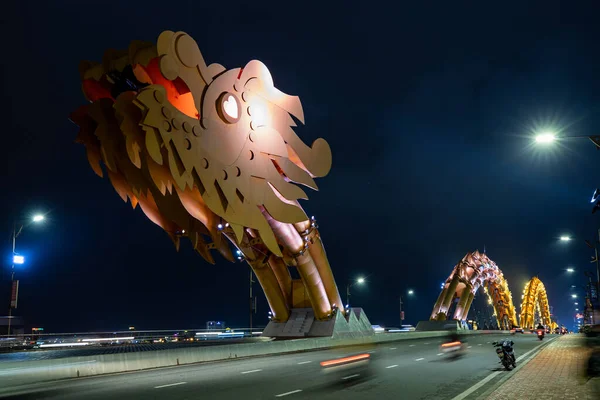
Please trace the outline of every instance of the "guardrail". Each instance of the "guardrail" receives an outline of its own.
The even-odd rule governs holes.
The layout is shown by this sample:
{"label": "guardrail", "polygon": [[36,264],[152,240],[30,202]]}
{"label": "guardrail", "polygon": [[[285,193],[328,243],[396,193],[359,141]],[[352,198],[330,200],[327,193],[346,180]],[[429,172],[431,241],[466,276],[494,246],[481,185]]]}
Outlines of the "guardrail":
{"label": "guardrail", "polygon": [[156,343],[190,342],[208,340],[224,340],[234,338],[254,337],[262,335],[262,329],[237,328],[239,329],[213,330],[201,329],[145,330],[139,331],[133,330],[110,332],[50,333],[37,334],[0,335],[0,351],[52,348],[56,349],[100,345],[141,344]]}

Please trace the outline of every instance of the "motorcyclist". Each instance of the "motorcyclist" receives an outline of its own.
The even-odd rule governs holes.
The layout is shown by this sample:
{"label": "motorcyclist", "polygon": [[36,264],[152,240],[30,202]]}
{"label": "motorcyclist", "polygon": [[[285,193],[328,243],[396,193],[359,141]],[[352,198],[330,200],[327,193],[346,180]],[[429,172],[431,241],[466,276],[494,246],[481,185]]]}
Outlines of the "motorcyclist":
{"label": "motorcyclist", "polygon": [[545,327],[540,323],[540,325],[539,323],[536,329],[538,330],[542,330],[545,331]]}

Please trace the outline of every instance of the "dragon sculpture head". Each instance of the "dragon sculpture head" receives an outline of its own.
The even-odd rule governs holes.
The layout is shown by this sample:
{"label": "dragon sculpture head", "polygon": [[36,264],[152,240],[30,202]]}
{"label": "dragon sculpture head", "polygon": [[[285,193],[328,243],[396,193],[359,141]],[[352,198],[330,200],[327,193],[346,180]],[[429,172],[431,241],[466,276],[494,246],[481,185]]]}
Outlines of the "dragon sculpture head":
{"label": "dragon sculpture head", "polygon": [[309,148],[293,131],[297,121],[304,123],[303,108],[298,97],[285,94],[277,89],[267,67],[259,61],[251,61],[242,68],[227,69],[217,64],[207,65],[195,41],[187,33],[166,31],[159,36],[156,44],[134,41],[127,51],[108,50],[101,63],[82,62],[80,66],[83,92],[91,104],[79,108],[70,118],[81,128],[77,140],[85,145],[91,168],[103,177],[102,161],[111,182],[123,200],[129,199],[134,208],[139,204],[147,217],[165,230],[178,246],[181,235],[189,237],[197,251],[208,261],[214,263],[209,250],[215,248],[229,260],[235,260],[224,237],[240,248],[247,248],[250,242],[259,240],[275,255],[282,256],[282,249],[268,221],[272,219],[285,223],[297,223],[309,219],[297,201],[308,197],[299,185],[317,190],[314,178],[325,176],[331,168],[331,149],[325,140],[317,139]]}

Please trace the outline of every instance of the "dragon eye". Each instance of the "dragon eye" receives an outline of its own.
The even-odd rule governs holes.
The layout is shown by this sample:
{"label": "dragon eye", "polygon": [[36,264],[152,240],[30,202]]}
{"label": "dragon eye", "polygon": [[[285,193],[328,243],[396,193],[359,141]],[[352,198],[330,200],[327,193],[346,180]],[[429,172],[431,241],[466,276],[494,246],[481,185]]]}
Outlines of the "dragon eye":
{"label": "dragon eye", "polygon": [[234,123],[238,121],[240,117],[241,112],[241,108],[240,103],[236,96],[228,92],[224,92],[224,93],[220,95],[217,104],[217,110],[219,114],[224,121],[228,123]]}

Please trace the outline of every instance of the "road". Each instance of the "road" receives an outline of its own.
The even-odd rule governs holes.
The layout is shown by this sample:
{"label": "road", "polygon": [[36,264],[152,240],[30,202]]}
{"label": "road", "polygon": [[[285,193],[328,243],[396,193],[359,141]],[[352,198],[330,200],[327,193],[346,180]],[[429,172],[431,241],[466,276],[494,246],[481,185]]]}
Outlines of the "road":
{"label": "road", "polygon": [[[0,398],[23,399],[234,399],[323,399],[393,399],[401,397],[408,399],[452,399],[501,367],[491,342],[507,336],[489,335],[469,336],[467,356],[452,362],[439,352],[440,338],[408,340],[362,348],[333,349],[313,352],[255,358],[175,367],[30,385],[20,388],[0,388]],[[319,364],[322,361],[370,351],[372,359],[367,366],[324,375]],[[535,335],[525,334],[510,337],[515,341],[515,351],[518,357],[540,345]]]}

